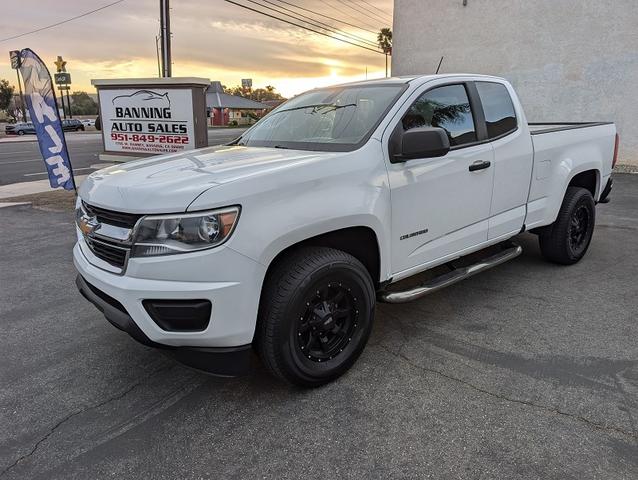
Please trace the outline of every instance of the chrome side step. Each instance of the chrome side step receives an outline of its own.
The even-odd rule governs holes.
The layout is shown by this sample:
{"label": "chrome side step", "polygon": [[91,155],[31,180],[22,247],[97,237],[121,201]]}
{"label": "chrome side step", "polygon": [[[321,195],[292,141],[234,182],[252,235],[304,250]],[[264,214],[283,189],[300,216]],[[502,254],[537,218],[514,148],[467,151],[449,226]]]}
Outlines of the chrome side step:
{"label": "chrome side step", "polygon": [[387,303],[404,303],[412,301],[437,291],[441,289],[501,264],[518,256],[522,253],[522,249],[519,245],[512,245],[500,252],[486,258],[470,266],[457,268],[451,271],[429,280],[423,284],[408,290],[400,291],[381,291],[377,296],[379,301]]}

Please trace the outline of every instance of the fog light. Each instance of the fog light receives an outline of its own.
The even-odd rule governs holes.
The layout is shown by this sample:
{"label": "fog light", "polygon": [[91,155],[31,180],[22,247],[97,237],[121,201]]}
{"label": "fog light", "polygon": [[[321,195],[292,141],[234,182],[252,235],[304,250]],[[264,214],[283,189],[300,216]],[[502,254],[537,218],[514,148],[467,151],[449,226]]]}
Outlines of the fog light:
{"label": "fog light", "polygon": [[165,331],[184,332],[193,332],[205,330],[209,324],[212,306],[210,300],[165,300],[145,299],[142,303],[146,311],[156,324]]}

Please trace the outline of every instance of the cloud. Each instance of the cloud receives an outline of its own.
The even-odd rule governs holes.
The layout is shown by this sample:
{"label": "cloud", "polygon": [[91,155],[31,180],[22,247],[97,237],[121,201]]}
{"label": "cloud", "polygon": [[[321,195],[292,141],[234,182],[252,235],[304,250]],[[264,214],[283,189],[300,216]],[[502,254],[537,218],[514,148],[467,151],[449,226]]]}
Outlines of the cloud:
{"label": "cloud", "polygon": [[[311,33],[238,7],[221,0],[172,1],[171,14],[173,38],[173,71],[176,76],[202,76],[219,80],[228,85],[237,85],[241,78],[253,77],[255,86],[271,84],[288,96],[319,84],[363,77],[367,65],[371,75],[378,75],[384,68],[384,56]],[[155,37],[159,28],[158,2],[154,0],[126,0],[120,4],[58,27],[2,44],[6,51],[30,46],[51,66],[57,55],[64,55],[76,89],[90,89],[90,78],[147,77],[157,76]],[[18,2],[10,2],[3,6],[3,15],[0,19],[0,36],[9,36],[68,18],[103,4],[76,0],[41,0],[26,8]],[[341,12],[335,7],[339,3],[305,0],[292,3],[359,25],[374,23],[371,19],[341,7]],[[0,77],[12,80],[15,76],[8,67],[8,54],[6,60],[0,63]],[[364,36],[374,42],[374,34],[342,25],[350,35]],[[391,11],[393,0],[366,0],[386,11]],[[369,10],[377,16],[383,16],[377,11]],[[357,1],[361,9],[366,4]]]}

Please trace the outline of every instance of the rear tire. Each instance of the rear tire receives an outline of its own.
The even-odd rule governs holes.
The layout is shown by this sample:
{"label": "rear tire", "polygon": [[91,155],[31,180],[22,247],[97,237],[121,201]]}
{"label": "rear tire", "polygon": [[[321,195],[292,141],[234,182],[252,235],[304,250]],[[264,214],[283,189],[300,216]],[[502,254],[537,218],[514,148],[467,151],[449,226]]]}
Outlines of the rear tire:
{"label": "rear tire", "polygon": [[565,265],[575,264],[584,256],[591,242],[595,224],[595,204],[591,193],[586,189],[579,187],[568,187],[557,218],[555,222],[544,229],[539,236],[539,241],[541,252],[546,259],[552,262]]}
{"label": "rear tire", "polygon": [[26,133],[22,130],[20,130],[16,133],[21,136],[25,134]]}
{"label": "rear tire", "polygon": [[278,263],[268,275],[263,290],[255,342],[259,354],[264,364],[273,375],[295,385],[306,387],[316,387],[332,381],[348,370],[360,355],[368,340],[373,323],[375,302],[375,291],[373,282],[367,270],[357,259],[342,251],[323,247],[307,247],[292,252]]}

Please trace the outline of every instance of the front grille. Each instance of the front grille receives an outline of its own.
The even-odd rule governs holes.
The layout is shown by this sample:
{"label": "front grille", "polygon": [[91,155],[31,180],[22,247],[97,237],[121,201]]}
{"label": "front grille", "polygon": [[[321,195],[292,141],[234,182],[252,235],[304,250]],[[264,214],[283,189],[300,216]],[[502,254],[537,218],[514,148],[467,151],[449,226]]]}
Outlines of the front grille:
{"label": "front grille", "polygon": [[126,248],[117,246],[105,241],[99,241],[85,236],[85,242],[94,255],[106,262],[112,265],[123,269],[126,263],[128,249]]}
{"label": "front grille", "polygon": [[83,202],[83,206],[89,215],[96,216],[98,221],[98,222],[112,225],[124,228],[132,229],[136,223],[143,215],[121,212],[117,212],[93,206]]}

